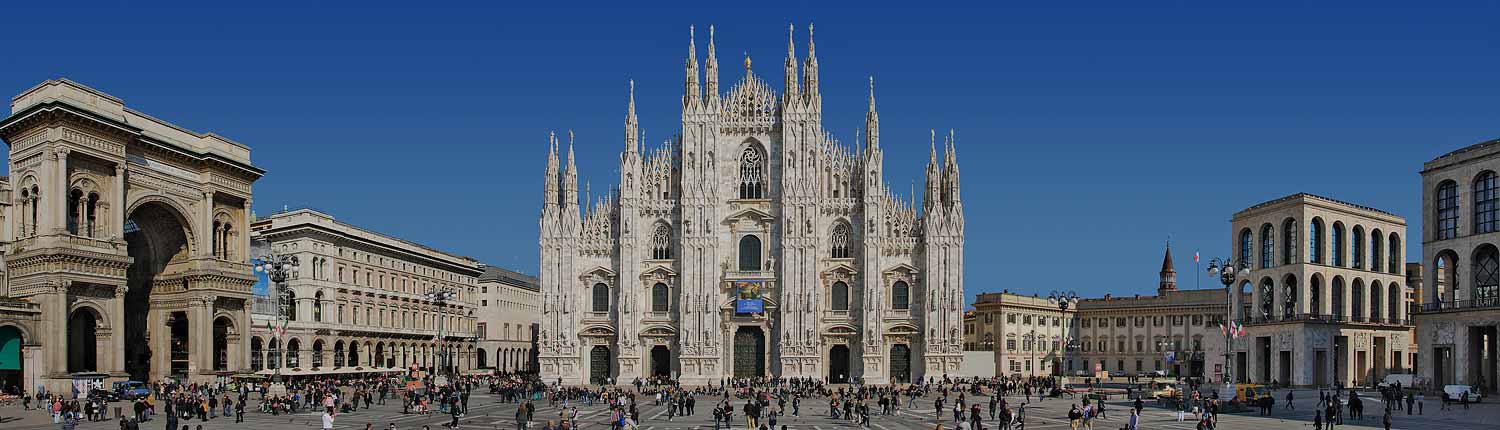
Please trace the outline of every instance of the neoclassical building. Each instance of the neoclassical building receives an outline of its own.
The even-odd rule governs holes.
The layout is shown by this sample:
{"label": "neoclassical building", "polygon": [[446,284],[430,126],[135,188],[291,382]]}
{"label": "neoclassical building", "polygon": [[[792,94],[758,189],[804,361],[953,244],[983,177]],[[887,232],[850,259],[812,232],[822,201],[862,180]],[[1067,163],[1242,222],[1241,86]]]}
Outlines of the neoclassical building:
{"label": "neoclassical building", "polygon": [[789,37],[781,94],[754,73],[748,56],[736,83],[721,92],[718,60],[710,28],[706,61],[701,69],[693,39],[686,58],[680,134],[659,149],[642,150],[632,88],[625,120],[617,190],[593,202],[580,202],[570,134],[566,166],[559,166],[557,137],[550,138],[540,225],[540,277],[543,299],[539,362],[543,379],[573,384],[654,376],[679,377],[684,384],[718,383],[721,378],[765,376],[828,378],[839,382],[858,375],[871,383],[895,383],[956,373],[962,361],[963,257],[964,221],[957,159],[950,132],[940,159],[933,139],[927,170],[922,202],[900,200],[884,180],[883,153],[872,83],[862,142],[854,148],[830,138],[823,126],[818,62],[810,36],[805,60],[800,61]]}
{"label": "neoclassical building", "polygon": [[[272,337],[269,327],[276,322],[276,304],[267,297],[256,297],[249,347],[249,369],[259,371],[280,367],[283,375],[329,374],[356,371],[435,371],[445,364],[454,372],[473,370],[484,359],[475,344],[477,284],[482,271],[479,261],[371,231],[336,220],[333,216],[310,209],[297,209],[258,219],[251,224],[251,236],[266,241],[275,252],[295,258],[301,269],[284,283],[292,298],[285,335]],[[427,297],[428,291],[451,290],[456,299],[438,304]],[[272,298],[277,287],[271,286]]]}
{"label": "neoclassical building", "polygon": [[159,381],[167,378],[200,382],[248,367],[251,286],[256,282],[246,258],[251,186],[264,172],[250,163],[249,147],[214,134],[190,131],[128,108],[121,99],[65,79],[45,81],[13,98],[10,115],[0,121],[0,136],[11,149],[3,226],[9,298],[0,302],[0,358],[6,383],[67,393],[73,379]]}
{"label": "neoclassical building", "polygon": [[1260,383],[1276,382],[1300,386],[1367,385],[1389,374],[1408,371],[1413,323],[1408,314],[1405,255],[1406,226],[1404,218],[1384,211],[1301,192],[1255,205],[1233,215],[1231,239],[1236,261],[1250,262],[1250,276],[1240,279],[1239,289],[1250,292],[1250,302],[1236,305],[1248,334],[1235,344],[1235,379]]}
{"label": "neoclassical building", "polygon": [[1420,310],[1417,314],[1420,374],[1433,380],[1437,385],[1456,384],[1477,385],[1491,394],[1500,389],[1500,298],[1500,221],[1500,140],[1490,140],[1454,151],[1426,162],[1422,168],[1423,236],[1423,260],[1431,270],[1422,293]]}
{"label": "neoclassical building", "polygon": [[1156,295],[1123,297],[1107,294],[1101,297],[1081,299],[1064,311],[1045,297],[1005,292],[980,294],[973,306],[972,350],[993,351],[997,375],[1095,375],[1101,372],[1121,371],[1134,375],[1140,372],[1160,371],[1172,376],[1202,377],[1217,381],[1222,373],[1225,347],[1219,324],[1226,320],[1229,298],[1225,288],[1182,290],[1177,289],[1175,267],[1169,247],[1164,255]]}
{"label": "neoclassical building", "polygon": [[488,368],[504,372],[535,372],[536,337],[542,317],[540,311],[541,295],[536,277],[493,266],[485,266],[478,282],[479,293],[476,297],[476,318],[477,368]]}

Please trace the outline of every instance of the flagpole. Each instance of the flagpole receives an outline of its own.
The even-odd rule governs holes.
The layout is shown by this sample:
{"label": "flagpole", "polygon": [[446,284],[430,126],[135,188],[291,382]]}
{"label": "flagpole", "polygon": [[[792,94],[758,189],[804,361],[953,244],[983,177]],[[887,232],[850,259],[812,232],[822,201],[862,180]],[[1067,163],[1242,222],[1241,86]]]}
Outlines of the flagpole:
{"label": "flagpole", "polygon": [[1201,270],[1200,264],[1199,250],[1195,249],[1194,259],[1195,263],[1195,289],[1201,289],[1201,277],[1203,273]]}

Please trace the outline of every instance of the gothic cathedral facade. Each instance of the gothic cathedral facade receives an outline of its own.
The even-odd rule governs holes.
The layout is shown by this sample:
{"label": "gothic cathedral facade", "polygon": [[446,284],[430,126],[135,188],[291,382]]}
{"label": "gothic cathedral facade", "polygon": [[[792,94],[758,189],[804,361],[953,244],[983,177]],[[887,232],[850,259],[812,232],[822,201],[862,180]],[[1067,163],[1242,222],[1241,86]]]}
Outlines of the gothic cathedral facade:
{"label": "gothic cathedral facade", "polygon": [[799,63],[790,35],[784,67],[784,93],[779,95],[753,72],[747,56],[743,78],[722,94],[711,27],[706,61],[700,73],[694,40],[689,42],[680,134],[659,148],[642,151],[632,85],[624,127],[618,190],[580,206],[571,132],[565,169],[560,169],[557,136],[550,137],[540,229],[540,278],[543,306],[538,359],[542,380],[567,384],[629,383],[636,378],[672,378],[689,385],[717,384],[728,378],[759,377],[811,378],[885,384],[956,375],[961,364],[964,224],[957,160],[950,131],[941,160],[932,139],[922,202],[899,199],[883,179],[883,158],[872,81],[865,127],[855,149],[830,138],[823,126],[818,64],[809,29],[807,58]]}

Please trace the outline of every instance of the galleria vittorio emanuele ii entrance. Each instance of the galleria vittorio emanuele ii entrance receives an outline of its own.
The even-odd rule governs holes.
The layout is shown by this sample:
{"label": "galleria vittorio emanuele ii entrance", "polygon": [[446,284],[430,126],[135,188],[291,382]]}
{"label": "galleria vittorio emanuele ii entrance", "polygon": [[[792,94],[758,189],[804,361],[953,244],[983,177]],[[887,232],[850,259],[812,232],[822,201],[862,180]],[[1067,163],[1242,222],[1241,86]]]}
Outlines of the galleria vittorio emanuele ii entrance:
{"label": "galleria vittorio emanuele ii entrance", "polygon": [[[65,390],[76,381],[163,380],[206,381],[248,368],[249,290],[255,281],[246,258],[251,184],[264,173],[249,162],[249,147],[215,135],[192,132],[125,108],[121,100],[68,80],[52,80],[36,86],[16,98],[10,115],[0,122],[0,136],[10,147],[10,181],[0,185],[10,199],[2,218],[15,238],[5,253],[11,282],[0,309],[1,354],[17,348],[19,377],[0,369],[0,375],[31,387]],[[0,357],[0,367],[11,367],[10,360]]]}

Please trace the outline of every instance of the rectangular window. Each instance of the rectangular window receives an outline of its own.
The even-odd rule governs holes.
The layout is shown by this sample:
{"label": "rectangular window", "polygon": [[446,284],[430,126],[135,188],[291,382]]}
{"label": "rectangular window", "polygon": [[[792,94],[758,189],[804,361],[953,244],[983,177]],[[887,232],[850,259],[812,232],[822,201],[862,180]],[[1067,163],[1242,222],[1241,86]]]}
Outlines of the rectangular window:
{"label": "rectangular window", "polygon": [[1029,372],[1032,370],[1032,362],[1029,360],[1025,362],[1025,366],[1024,366],[1026,371]]}
{"label": "rectangular window", "polygon": [[992,316],[993,318],[993,315],[989,313],[985,313],[985,323],[990,325],[993,321]]}
{"label": "rectangular window", "polygon": [[1144,351],[1143,342],[1142,340],[1136,340],[1136,344],[1135,344],[1137,352]]}
{"label": "rectangular window", "polygon": [[1085,318],[1086,319],[1082,319],[1082,327],[1087,328],[1091,327],[1091,319]]}
{"label": "rectangular window", "polygon": [[1456,184],[1449,182],[1439,186],[1436,198],[1437,210],[1437,224],[1436,233],[1437,239],[1450,239],[1457,236],[1458,207]]}
{"label": "rectangular window", "polygon": [[1005,322],[1012,324],[1016,323],[1016,314],[1012,313],[1006,315],[1007,319],[1007,321]]}
{"label": "rectangular window", "polygon": [[482,340],[487,339],[487,323],[481,322],[476,323],[476,334],[477,338]]}
{"label": "rectangular window", "polygon": [[1126,345],[1126,341],[1122,340],[1118,340],[1118,352],[1126,352],[1127,350]]}
{"label": "rectangular window", "polygon": [[1120,327],[1126,327],[1127,325],[1127,319],[1123,317],[1117,317],[1115,320],[1115,326]]}
{"label": "rectangular window", "polygon": [[1008,350],[1014,351],[1016,348],[1016,340],[1012,339],[1008,339],[1006,342],[1007,351]]}
{"label": "rectangular window", "polygon": [[1138,373],[1139,372],[1143,370],[1143,361],[1138,359],[1135,363],[1135,369]]}
{"label": "rectangular window", "polygon": [[1199,326],[1203,324],[1203,316],[1201,315],[1193,315],[1192,318],[1192,325],[1197,326]]}
{"label": "rectangular window", "polygon": [[1032,323],[1032,319],[1031,315],[1024,315],[1023,318],[1023,324],[1029,325]]}

